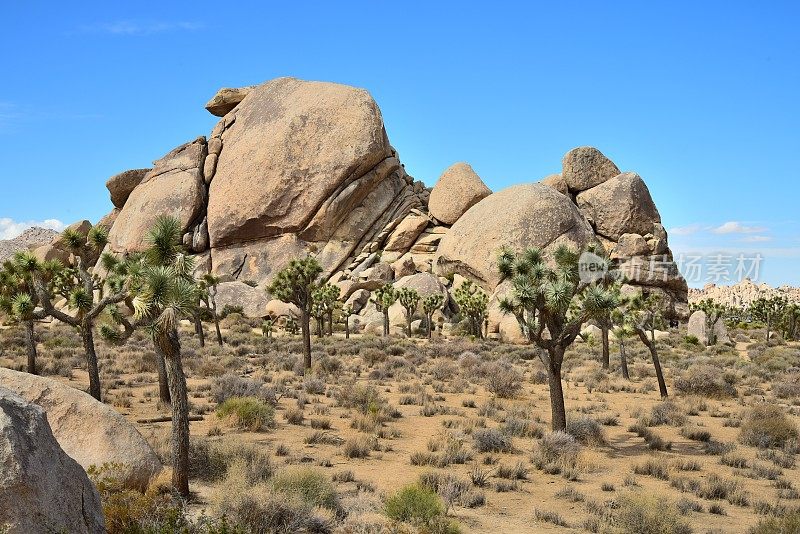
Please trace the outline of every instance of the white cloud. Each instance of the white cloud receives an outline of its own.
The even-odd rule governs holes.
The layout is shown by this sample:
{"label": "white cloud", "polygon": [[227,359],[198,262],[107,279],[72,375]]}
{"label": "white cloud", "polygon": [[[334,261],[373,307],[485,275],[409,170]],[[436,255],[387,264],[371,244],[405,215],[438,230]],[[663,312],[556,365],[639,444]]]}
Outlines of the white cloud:
{"label": "white cloud", "polygon": [[745,234],[760,233],[768,229],[763,227],[751,226],[747,226],[737,221],[730,221],[712,229],[712,232],[716,234]]}
{"label": "white cloud", "polygon": [[675,227],[670,229],[669,232],[670,234],[679,235],[691,235],[700,231],[703,227],[699,224],[695,223],[696,224],[692,224],[680,227]]}
{"label": "white cloud", "polygon": [[10,218],[6,218],[0,217],[0,240],[12,239],[20,235],[27,229],[33,227],[38,227],[45,228],[57,231],[61,231],[67,226],[58,219],[48,219],[41,221],[16,221]]}
{"label": "white cloud", "polygon": [[149,35],[174,31],[196,31],[204,28],[204,24],[192,21],[180,21],[170,22],[121,20],[119,21],[101,23],[80,27],[81,31],[93,33],[105,33],[113,35],[130,36],[136,36]]}

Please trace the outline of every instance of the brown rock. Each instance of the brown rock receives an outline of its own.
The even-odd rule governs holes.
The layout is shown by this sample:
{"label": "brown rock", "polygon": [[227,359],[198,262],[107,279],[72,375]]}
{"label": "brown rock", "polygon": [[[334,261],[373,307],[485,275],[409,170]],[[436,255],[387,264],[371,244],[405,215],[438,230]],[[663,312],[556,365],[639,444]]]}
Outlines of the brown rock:
{"label": "brown rock", "polygon": [[223,282],[218,285],[216,299],[217,307],[221,310],[227,306],[233,308],[241,307],[243,316],[253,318],[259,318],[267,316],[267,304],[271,301],[263,287],[254,287],[239,281],[232,281],[230,282]]}
{"label": "brown rock", "polygon": [[416,265],[413,258],[410,254],[406,254],[391,264],[391,266],[394,271],[394,277],[397,279],[414,274],[416,271]]}
{"label": "brown rock", "polygon": [[205,141],[201,138],[193,142],[180,146],[155,163],[154,167],[133,191],[121,211],[109,235],[109,243],[113,251],[117,252],[143,250],[147,245],[145,238],[159,216],[170,215],[178,218],[185,232],[201,212],[204,202],[205,190],[201,171],[206,152]]}
{"label": "brown rock", "polygon": [[620,171],[614,163],[603,155],[600,151],[593,147],[584,146],[570,150],[562,160],[562,174],[564,182],[571,192],[576,193],[592,188],[618,175]]}
{"label": "brown rock", "polygon": [[146,175],[151,169],[135,169],[125,171],[108,179],[106,186],[109,191],[112,203],[115,207],[120,209],[124,206],[132,191],[139,185]]}
{"label": "brown rock", "polygon": [[600,235],[616,241],[625,233],[646,234],[654,232],[654,223],[661,223],[660,216],[646,185],[639,175],[627,172],[618,175],[591,189],[577,195],[577,203],[579,208]]}
{"label": "brown rock", "polygon": [[562,194],[569,195],[569,189],[565,179],[561,173],[548,175],[548,176],[541,180],[541,183],[555,189]]}
{"label": "brown rock", "polygon": [[638,234],[627,233],[622,235],[614,248],[614,251],[611,256],[612,259],[616,259],[620,258],[627,259],[636,256],[646,255],[649,254],[650,248],[644,237]]}
{"label": "brown rock", "polygon": [[592,229],[570,199],[548,186],[538,183],[513,186],[491,195],[474,206],[458,220],[442,239],[437,252],[434,269],[436,273],[445,276],[457,273],[478,282],[488,291],[492,291],[501,279],[497,270],[497,256],[503,246],[519,251],[532,246],[542,248],[547,252],[563,242],[577,249],[596,242]]}
{"label": "brown rock", "polygon": [[219,117],[223,117],[244,100],[244,99],[250,92],[254,86],[248,86],[239,88],[220,88],[212,98],[204,107],[212,114]]}
{"label": "brown rock", "polygon": [[456,163],[444,171],[431,192],[429,203],[429,209],[432,216],[446,224],[453,224],[471,207],[484,198],[490,195],[491,191],[476,173],[468,163]]}
{"label": "brown rock", "polygon": [[66,454],[54,437],[43,409],[0,386],[0,466],[0,526],[10,534],[25,534],[39,532],[67,532],[81,534],[97,534],[105,532],[102,505],[97,491],[80,465]]}
{"label": "brown rock", "polygon": [[389,251],[406,251],[412,246],[429,222],[428,216],[409,214],[399,223],[388,237],[384,250]]}

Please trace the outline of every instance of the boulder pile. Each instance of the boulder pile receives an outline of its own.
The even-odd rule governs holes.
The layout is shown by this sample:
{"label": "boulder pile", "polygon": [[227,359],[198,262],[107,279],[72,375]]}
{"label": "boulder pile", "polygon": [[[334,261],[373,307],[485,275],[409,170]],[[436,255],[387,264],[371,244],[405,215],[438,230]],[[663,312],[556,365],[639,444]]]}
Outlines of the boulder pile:
{"label": "boulder pile", "polygon": [[[457,163],[445,170],[431,189],[409,175],[389,142],[378,105],[365,90],[337,84],[279,78],[253,87],[220,90],[206,108],[221,118],[207,137],[200,137],[172,150],[147,169],[127,171],[110,179],[107,185],[115,208],[105,219],[112,224],[108,249],[118,255],[142,249],[146,232],[160,214],[174,214],[183,226],[185,246],[195,255],[200,272],[210,272],[222,278],[217,304],[242,307],[249,316],[266,316],[277,307],[264,290],[274,275],[292,259],[313,253],[324,267],[324,277],[341,288],[341,297],[354,307],[354,323],[363,327],[379,319],[369,294],[385,283],[416,288],[422,293],[443,292],[447,304],[437,321],[447,323],[456,311],[450,296],[458,276],[472,279],[496,300],[499,294],[495,259],[501,246],[553,248],[562,242],[575,247],[602,245],[631,279],[629,289],[662,295],[668,316],[687,317],[687,286],[673,262],[660,216],[641,176],[621,170],[595,147],[579,147],[564,155],[561,172],[536,183],[518,185],[493,193],[468,163]],[[493,313],[489,330],[499,334],[502,318]],[[392,324],[404,324],[402,309],[391,312]]]}

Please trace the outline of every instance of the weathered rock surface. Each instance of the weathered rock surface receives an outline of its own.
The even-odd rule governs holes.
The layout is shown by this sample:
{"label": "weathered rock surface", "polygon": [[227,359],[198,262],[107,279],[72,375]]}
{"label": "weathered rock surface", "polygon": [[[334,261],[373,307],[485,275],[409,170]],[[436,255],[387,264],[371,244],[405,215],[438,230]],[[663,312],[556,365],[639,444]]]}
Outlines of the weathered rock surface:
{"label": "weathered rock surface", "polygon": [[157,456],[135,427],[126,421],[123,416],[110,407],[96,400],[87,394],[51,379],[0,368],[0,385],[43,409],[46,413],[54,436],[65,452],[85,469],[93,465],[98,466],[108,463],[118,464],[120,468],[116,475],[129,487],[144,489],[151,478],[163,468]]}
{"label": "weathered rock surface", "polygon": [[624,233],[631,233],[643,235],[652,232],[654,223],[660,223],[661,219],[647,187],[639,175],[632,173],[622,173],[596,186],[577,195],[577,205],[599,234],[617,242]]}
{"label": "weathered rock surface", "polygon": [[237,88],[221,88],[204,107],[211,113],[216,116],[223,117],[239,104],[247,95],[252,90],[254,86],[248,86]]}
{"label": "weathered rock surface", "polygon": [[72,458],[66,454],[54,437],[43,409],[0,386],[0,486],[0,527],[6,526],[8,534],[26,534],[38,532],[62,532],[96,534],[106,532],[100,498],[95,488],[80,465]]}
{"label": "weathered rock surface", "polygon": [[384,250],[389,251],[407,251],[414,243],[430,221],[427,216],[410,214],[399,223],[388,237]]}
{"label": "weathered rock surface", "polygon": [[109,236],[109,244],[114,252],[141,250],[147,246],[145,240],[147,232],[152,228],[157,218],[162,215],[172,215],[180,221],[184,232],[196,220],[203,210],[205,198],[205,188],[202,175],[202,167],[206,152],[206,144],[203,137],[175,149],[154,163],[154,167],[131,193],[127,201],[118,216]]}
{"label": "weathered rock surface", "polygon": [[32,250],[50,243],[59,234],[53,230],[37,227],[33,227],[25,230],[18,236],[12,239],[6,240],[0,240],[0,263],[13,256],[17,252],[27,250]]}
{"label": "weathered rock surface", "polygon": [[559,192],[565,195],[569,195],[569,188],[566,181],[561,173],[556,173],[548,176],[541,180],[541,183],[555,189]]}
{"label": "weathered rock surface", "polygon": [[493,290],[501,278],[497,270],[497,256],[503,245],[519,251],[532,246],[542,248],[545,252],[562,243],[570,245],[574,248],[581,248],[597,241],[590,226],[569,198],[546,185],[536,183],[513,186],[493,194],[478,203],[465,213],[442,239],[439,245],[435,261],[435,273],[446,276],[454,272],[476,281],[489,291]]}
{"label": "weathered rock surface", "polygon": [[461,162],[453,165],[444,171],[431,192],[429,203],[430,213],[437,219],[445,224],[452,225],[471,207],[484,198],[490,195],[491,191],[476,173],[469,164]]}
{"label": "weathered rock surface", "polygon": [[583,146],[570,150],[562,160],[562,176],[563,181],[571,192],[575,193],[587,190],[601,184],[619,174],[620,172],[616,165],[594,147]]}
{"label": "weathered rock surface", "polygon": [[216,304],[221,311],[224,307],[241,307],[244,315],[248,317],[264,317],[268,315],[267,304],[271,301],[263,287],[253,287],[243,282],[238,281],[222,282],[217,287]]}
{"label": "weathered rock surface", "polygon": [[[709,332],[706,326],[706,320],[707,316],[705,312],[701,310],[696,310],[690,315],[687,330],[687,334],[696,337],[704,346],[709,344],[710,340]],[[727,329],[722,318],[715,324],[713,329],[717,344],[729,343],[730,340]]]}
{"label": "weathered rock surface", "polygon": [[146,175],[152,169],[131,169],[118,174],[108,179],[106,186],[109,191],[112,203],[115,207],[120,209],[124,206],[132,191],[139,185]]}

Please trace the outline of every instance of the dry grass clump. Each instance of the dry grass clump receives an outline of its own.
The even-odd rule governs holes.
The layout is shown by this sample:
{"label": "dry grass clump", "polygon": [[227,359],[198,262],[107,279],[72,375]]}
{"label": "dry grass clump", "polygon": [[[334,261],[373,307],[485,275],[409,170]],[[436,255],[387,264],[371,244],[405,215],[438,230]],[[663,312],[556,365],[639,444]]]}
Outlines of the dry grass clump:
{"label": "dry grass clump", "polygon": [[511,437],[496,429],[483,428],[474,430],[472,434],[476,451],[480,453],[491,452],[512,452],[513,446]]}
{"label": "dry grass clump", "polygon": [[618,503],[619,508],[616,512],[614,519],[621,532],[628,534],[690,534],[692,529],[689,523],[681,517],[680,511],[676,505],[661,498],[633,493],[629,493],[619,498]]}
{"label": "dry grass clump", "polygon": [[485,364],[481,368],[481,372],[485,377],[485,383],[487,391],[500,398],[513,398],[517,396],[522,388],[522,383],[523,377],[510,363],[497,361]]}
{"label": "dry grass clump", "polygon": [[605,444],[605,438],[602,426],[598,421],[591,417],[583,415],[569,417],[567,421],[566,432],[571,435],[582,444],[595,446]]}
{"label": "dry grass clump", "polygon": [[787,416],[783,409],[775,405],[761,404],[753,407],[744,416],[740,429],[739,440],[744,444],[762,448],[779,448],[798,438],[798,428]]}
{"label": "dry grass clump", "polygon": [[473,488],[470,480],[462,479],[451,473],[443,473],[432,471],[420,474],[419,481],[420,486],[427,488],[437,493],[442,499],[448,511],[452,506],[457,505],[467,508],[475,508],[485,505],[485,496],[483,492]]}
{"label": "dry grass clump", "polygon": [[684,395],[695,395],[708,398],[717,398],[721,399],[735,397],[738,395],[734,386],[735,382],[735,376],[731,373],[721,373],[719,368],[711,365],[693,365],[678,377],[675,379],[674,387],[677,392]]}
{"label": "dry grass clump", "polygon": [[455,534],[461,531],[459,527],[445,518],[445,507],[439,496],[432,490],[416,483],[402,488],[385,500],[385,513],[391,520],[410,524],[425,532],[440,534]]}
{"label": "dry grass clump", "polygon": [[562,473],[569,477],[573,474],[577,464],[580,451],[580,446],[576,439],[570,434],[560,431],[556,431],[544,435],[535,448],[531,460],[536,468],[550,474],[557,474]]}
{"label": "dry grass clump", "polygon": [[237,428],[253,432],[257,432],[274,426],[274,407],[254,397],[234,397],[226,400],[218,406],[217,411],[218,418],[229,418]]}
{"label": "dry grass clump", "polygon": [[262,380],[243,378],[231,373],[228,373],[216,378],[211,381],[211,397],[214,402],[218,404],[222,404],[227,400],[233,398],[253,397],[273,405],[276,404],[275,392],[273,389],[266,387]]}

